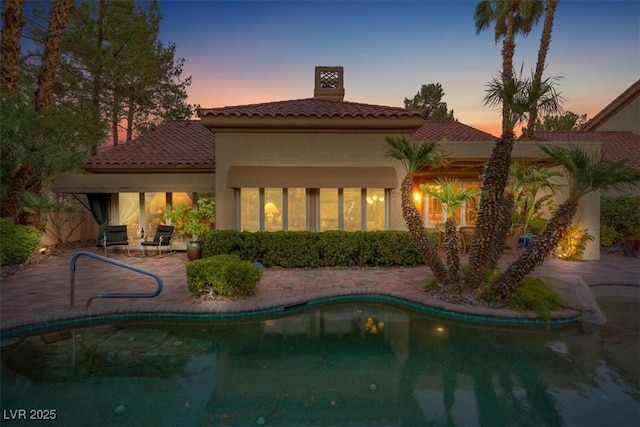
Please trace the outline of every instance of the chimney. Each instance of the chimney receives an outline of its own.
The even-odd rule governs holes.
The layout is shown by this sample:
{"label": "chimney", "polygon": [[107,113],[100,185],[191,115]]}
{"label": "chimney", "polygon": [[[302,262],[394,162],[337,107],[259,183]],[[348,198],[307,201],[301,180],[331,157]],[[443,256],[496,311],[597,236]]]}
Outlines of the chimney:
{"label": "chimney", "polygon": [[344,74],[343,67],[335,66],[315,66],[315,81],[314,98],[327,100],[342,101],[345,93],[343,76]]}

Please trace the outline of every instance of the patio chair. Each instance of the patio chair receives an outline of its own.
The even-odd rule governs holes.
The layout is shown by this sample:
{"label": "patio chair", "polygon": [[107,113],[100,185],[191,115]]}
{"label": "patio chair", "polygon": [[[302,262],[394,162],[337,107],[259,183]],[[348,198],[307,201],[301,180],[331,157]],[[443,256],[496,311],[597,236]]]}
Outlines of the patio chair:
{"label": "patio chair", "polygon": [[164,245],[169,247],[169,253],[173,255],[173,251],[171,247],[171,241],[174,229],[174,226],[164,225],[159,225],[156,230],[156,232],[153,240],[149,241],[145,240],[141,242],[143,249],[143,253],[146,257],[147,254],[146,249],[149,245],[150,246],[156,247],[158,252],[158,256],[161,256],[161,249]]}
{"label": "patio chair", "polygon": [[513,254],[519,249],[519,244],[520,236],[525,232],[525,228],[522,224],[514,227],[510,233],[507,236],[505,240],[505,249],[510,249]]}
{"label": "patio chair", "polygon": [[113,246],[126,246],[127,252],[127,256],[130,256],[129,242],[127,232],[127,225],[107,225],[102,238],[102,245],[104,248],[105,257],[107,257],[107,248]]}
{"label": "patio chair", "polygon": [[469,251],[473,237],[474,232],[475,228],[474,226],[462,226],[458,228],[462,243],[462,253],[466,253]]}

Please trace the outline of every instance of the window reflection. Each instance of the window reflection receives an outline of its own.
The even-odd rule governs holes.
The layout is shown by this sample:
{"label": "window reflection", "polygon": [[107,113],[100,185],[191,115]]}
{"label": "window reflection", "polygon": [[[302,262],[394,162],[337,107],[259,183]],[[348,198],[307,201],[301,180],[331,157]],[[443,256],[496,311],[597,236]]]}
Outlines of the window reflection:
{"label": "window reflection", "polygon": [[366,211],[367,225],[366,229],[371,231],[376,230],[384,230],[385,212],[385,193],[384,189],[366,189]]}
{"label": "window reflection", "polygon": [[282,222],[283,218],[283,213],[282,209],[283,205],[283,194],[282,189],[267,188],[264,190],[265,196],[265,203],[264,207],[265,221],[264,229],[267,231],[275,231],[282,230],[283,226]]}
{"label": "window reflection", "polygon": [[343,191],[343,204],[344,226],[344,230],[351,231],[356,231],[361,230],[362,215],[361,190],[360,188],[345,188]]}
{"label": "window reflection", "polygon": [[163,217],[166,206],[166,192],[154,192],[152,193],[145,193],[144,196],[145,203],[144,208],[144,228],[146,236],[152,236],[154,235],[158,225],[166,223]]}
{"label": "window reflection", "polygon": [[306,230],[306,192],[304,188],[289,188],[287,192],[288,214],[288,220],[287,229],[294,231],[302,231]]}
{"label": "window reflection", "polygon": [[119,215],[118,224],[127,226],[127,233],[130,240],[131,241],[137,237],[140,227],[139,193],[119,193],[118,196]]}
{"label": "window reflection", "polygon": [[241,208],[240,229],[243,231],[259,231],[259,192],[258,188],[243,188],[241,191]]}
{"label": "window reflection", "polygon": [[339,230],[338,221],[338,189],[322,188],[320,191],[320,222],[320,231],[335,230]]}

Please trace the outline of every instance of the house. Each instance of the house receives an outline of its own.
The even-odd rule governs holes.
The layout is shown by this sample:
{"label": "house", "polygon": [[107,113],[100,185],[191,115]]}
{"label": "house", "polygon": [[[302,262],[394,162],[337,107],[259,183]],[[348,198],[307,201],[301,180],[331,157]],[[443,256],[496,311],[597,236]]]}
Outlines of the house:
{"label": "house", "polygon": [[[443,221],[442,206],[417,191],[418,185],[443,176],[458,178],[470,187],[478,187],[483,168],[495,144],[496,137],[458,122],[434,122],[425,120],[425,112],[397,107],[382,106],[345,101],[344,72],[343,67],[315,67],[313,97],[248,105],[200,109],[199,120],[167,123],[149,134],[128,143],[111,148],[88,159],[83,166],[86,173],[61,177],[54,185],[54,192],[85,193],[95,200],[106,193],[110,223],[128,224],[132,239],[142,227],[150,234],[161,221],[165,207],[183,202],[192,203],[201,196],[216,198],[216,228],[256,231],[295,230],[406,230],[402,219],[399,188],[405,172],[401,164],[386,157],[387,137],[408,136],[414,139],[437,141],[449,155],[450,163],[444,168],[421,171],[415,176],[416,202],[423,215],[425,226],[432,226]],[[590,208],[600,195],[588,195],[579,214],[580,219],[590,227],[599,227],[599,212]],[[540,152],[535,142],[519,141],[512,156],[529,159],[540,159]],[[459,224],[474,224],[477,210],[477,201],[464,206],[458,217]],[[598,141],[581,143],[587,149],[600,150],[602,145]],[[595,249],[584,254],[596,260],[600,253],[596,244]]]}

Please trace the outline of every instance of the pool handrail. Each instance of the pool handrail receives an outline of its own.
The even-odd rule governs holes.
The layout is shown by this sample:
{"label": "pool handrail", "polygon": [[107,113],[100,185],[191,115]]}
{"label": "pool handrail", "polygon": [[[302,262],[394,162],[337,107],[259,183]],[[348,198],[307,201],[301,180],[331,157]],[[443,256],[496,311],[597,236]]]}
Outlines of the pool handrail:
{"label": "pool handrail", "polygon": [[119,261],[91,252],[82,250],[75,253],[70,260],[71,281],[70,286],[70,309],[75,308],[75,282],[76,260],[81,256],[85,256],[143,274],[150,276],[156,279],[158,285],[156,291],[151,293],[111,293],[96,295],[92,296],[87,302],[85,308],[89,308],[92,301],[97,298],[152,298],[158,296],[161,292],[163,288],[163,281],[159,275],[148,270]]}

